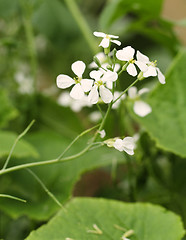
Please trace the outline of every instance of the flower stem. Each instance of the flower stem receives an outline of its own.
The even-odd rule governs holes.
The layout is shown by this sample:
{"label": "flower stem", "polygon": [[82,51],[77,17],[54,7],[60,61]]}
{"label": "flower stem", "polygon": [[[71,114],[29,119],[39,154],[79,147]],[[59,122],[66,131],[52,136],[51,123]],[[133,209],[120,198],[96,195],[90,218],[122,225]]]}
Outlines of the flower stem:
{"label": "flower stem", "polygon": [[18,136],[14,142],[7,158],[5,162],[1,171],[3,171],[5,168],[6,170],[6,168],[8,164],[12,154],[17,143],[29,130],[32,126],[34,124],[35,120],[32,120],[32,121],[24,131],[19,135]]}
{"label": "flower stem", "polygon": [[117,101],[127,92],[129,88],[136,84],[139,80],[138,78],[130,85],[121,93],[119,97],[114,100],[112,104],[113,104]]}
{"label": "flower stem", "polygon": [[86,20],[84,18],[75,0],[64,0],[68,8],[76,21],[77,24],[89,46],[93,53],[94,54],[96,54],[98,52],[97,43],[94,39],[92,32],[89,27]]}
{"label": "flower stem", "polygon": [[53,193],[49,191],[49,190],[38,176],[30,169],[26,169],[36,180],[41,186],[44,190],[54,201],[59,207],[64,208],[63,206],[59,201],[54,195]]}
{"label": "flower stem", "polygon": [[26,37],[28,50],[30,59],[30,63],[31,67],[32,75],[34,82],[34,87],[35,93],[37,90],[37,57],[36,50],[35,46],[33,29],[31,21],[31,17],[32,11],[31,7],[28,2],[26,2],[23,0],[18,0],[20,1],[20,5],[22,9],[23,13],[23,21]]}

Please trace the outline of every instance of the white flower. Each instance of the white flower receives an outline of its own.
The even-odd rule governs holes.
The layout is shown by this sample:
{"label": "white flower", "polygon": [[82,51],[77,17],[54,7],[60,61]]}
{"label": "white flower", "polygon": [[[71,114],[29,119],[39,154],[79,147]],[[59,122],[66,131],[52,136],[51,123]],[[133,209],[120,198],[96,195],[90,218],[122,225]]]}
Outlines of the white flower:
{"label": "white flower", "polygon": [[139,97],[143,94],[149,91],[149,89],[145,88],[142,89],[137,92],[137,88],[133,86],[134,87],[132,87],[128,90],[128,94],[129,98],[134,100],[134,104],[133,109],[136,114],[141,117],[143,117],[149,114],[149,112],[150,114],[152,110],[150,106],[150,105],[141,100],[138,100]]}
{"label": "white flower", "polygon": [[165,77],[162,73],[158,67],[156,67],[156,61],[154,62],[150,62],[149,58],[143,54],[141,52],[137,51],[137,57],[139,61],[144,63],[145,65],[146,63],[147,69],[145,70],[141,70],[143,73],[143,77],[157,76],[158,76],[159,81],[161,84],[165,84],[166,83],[165,81]]}
{"label": "white flower", "polygon": [[102,32],[94,32],[93,34],[97,37],[101,37],[103,38],[100,44],[98,45],[101,46],[104,48],[108,48],[110,44],[110,42],[112,42],[120,46],[121,44],[121,42],[117,40],[112,40],[112,38],[117,39],[120,37],[118,36],[106,34]]}
{"label": "white flower", "polygon": [[99,71],[93,70],[95,71],[90,72],[90,77],[94,79],[95,79],[94,85],[91,90],[88,96],[90,103],[95,104],[97,103],[99,99],[99,94],[104,103],[109,103],[112,101],[113,97],[112,92],[108,89],[105,86],[106,82],[109,81],[113,81],[113,82],[117,80],[118,76],[116,72],[108,71],[104,74],[102,73],[104,72],[97,70]]}
{"label": "white flower", "polygon": [[127,71],[130,75],[135,76],[137,75],[137,71],[135,65],[133,64],[135,64],[139,67],[141,71],[143,71],[147,70],[147,68],[146,64],[142,62],[137,58],[137,60],[134,60],[134,58],[135,50],[130,46],[128,46],[126,47],[121,50],[117,51],[116,56],[119,60],[123,61],[127,61],[129,63],[126,69]]}
{"label": "white flower", "polygon": [[73,85],[75,85],[72,89],[70,93],[70,96],[75,99],[82,99],[84,96],[84,92],[86,92],[90,91],[91,88],[93,83],[93,80],[89,79],[82,79],[82,76],[85,70],[85,66],[84,62],[80,61],[77,61],[73,63],[71,67],[73,72],[77,75],[77,77],[73,79],[67,75],[63,74],[58,75],[56,80],[57,82],[57,86],[60,88],[64,89],[69,87]]}
{"label": "white flower", "polygon": [[[103,67],[98,70],[101,71],[105,74],[105,73],[111,71],[106,69],[108,68],[106,67],[110,66],[113,70],[113,72],[114,72],[118,73],[117,72],[120,68],[121,67],[120,64],[117,63],[113,66],[108,65],[108,63],[104,63],[100,66]],[[113,87],[113,81],[111,77],[110,80],[108,78],[106,82],[106,87],[110,89],[114,88]],[[115,75],[116,77],[116,74]]]}
{"label": "white flower", "polygon": [[133,155],[134,154],[135,142],[133,138],[131,137],[126,137],[122,140],[123,139],[116,139],[113,145],[115,149],[119,150],[120,151],[124,151],[130,155]]}
{"label": "white flower", "polygon": [[105,130],[101,130],[100,132],[99,130],[100,137],[103,138],[107,135],[106,134]]}

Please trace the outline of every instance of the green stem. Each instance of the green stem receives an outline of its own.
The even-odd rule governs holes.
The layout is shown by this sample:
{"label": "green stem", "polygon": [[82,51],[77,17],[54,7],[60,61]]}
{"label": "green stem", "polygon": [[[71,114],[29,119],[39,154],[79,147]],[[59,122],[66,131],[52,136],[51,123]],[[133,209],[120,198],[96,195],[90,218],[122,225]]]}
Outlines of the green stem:
{"label": "green stem", "polygon": [[14,142],[7,158],[1,171],[4,171],[2,170],[6,169],[7,166],[10,160],[12,154],[17,143],[29,130],[32,126],[34,124],[35,120],[32,120],[32,121],[24,131],[19,135],[18,136]]}
{"label": "green stem", "polygon": [[53,193],[49,191],[49,190],[42,181],[31,169],[27,169],[27,170],[36,180],[41,186],[44,190],[54,201],[58,206],[62,208],[62,207],[64,208],[63,206],[54,195],[55,194],[51,194]]}
{"label": "green stem", "polygon": [[91,50],[94,53],[92,54],[96,54],[98,51],[97,43],[94,38],[92,32],[89,27],[86,20],[84,18],[75,0],[64,0],[68,8],[76,21],[76,22],[80,29]]}
{"label": "green stem", "polygon": [[79,138],[93,130],[99,126],[101,124],[97,124],[97,125],[84,131],[75,138],[67,147],[59,156],[58,159],[61,159],[64,155],[71,147]]}
{"label": "green stem", "polygon": [[20,201],[25,203],[26,201],[26,200],[13,196],[5,194],[0,194],[0,197],[7,198],[15,200]]}
{"label": "green stem", "polygon": [[35,93],[37,90],[37,57],[35,45],[33,29],[32,25],[31,20],[32,11],[31,6],[28,5],[30,4],[23,0],[20,0],[20,4],[23,11],[23,20],[26,37],[27,41],[27,45],[29,54],[31,67],[33,80],[34,80],[34,87]]}
{"label": "green stem", "polygon": [[139,81],[138,77],[134,82],[125,89],[120,95],[120,96],[113,101],[113,104],[121,98],[128,90],[130,88],[134,85]]}

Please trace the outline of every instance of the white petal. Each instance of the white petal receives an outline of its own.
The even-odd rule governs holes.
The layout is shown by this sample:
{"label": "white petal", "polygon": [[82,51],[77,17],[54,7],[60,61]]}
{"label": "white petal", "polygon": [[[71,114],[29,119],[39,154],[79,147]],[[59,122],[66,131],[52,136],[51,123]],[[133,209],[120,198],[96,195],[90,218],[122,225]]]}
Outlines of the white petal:
{"label": "white petal", "polygon": [[121,42],[117,40],[112,40],[110,41],[118,45],[119,47],[121,44]]}
{"label": "white petal", "polygon": [[136,101],[134,104],[133,109],[136,114],[141,117],[144,117],[150,113],[151,113],[152,110],[150,105],[144,102],[145,101],[138,100],[140,101]]}
{"label": "white petal", "polygon": [[121,50],[117,51],[116,56],[119,60],[124,61],[128,61],[132,59],[133,59],[133,58],[135,51],[131,46],[128,46],[126,47]]}
{"label": "white petal", "polygon": [[124,151],[128,153],[129,155],[133,155],[134,154],[135,142],[133,138],[134,137],[125,137],[123,140],[123,147]]}
{"label": "white petal", "polygon": [[118,79],[118,74],[116,72],[108,71],[103,75],[102,80],[103,82],[110,81],[114,82],[115,81]]}
{"label": "white petal", "polygon": [[158,73],[158,77],[159,81],[161,84],[165,84],[166,82],[165,81],[165,77],[159,69],[160,68],[156,68],[156,69]]}
{"label": "white petal", "polygon": [[135,66],[133,65],[135,64],[130,63],[127,68],[128,69],[126,69],[128,73],[132,76],[136,76],[137,75],[137,71]]}
{"label": "white petal", "polygon": [[106,134],[105,130],[101,130],[100,132],[99,130],[100,137],[103,138],[107,135]]}
{"label": "white petal", "polygon": [[120,139],[116,139],[116,140],[113,145],[115,149],[120,150],[118,151],[123,151],[123,141]]}
{"label": "white petal", "polygon": [[129,98],[133,99],[137,97],[137,89],[134,85],[133,87],[129,88],[128,93]]}
{"label": "white petal", "polygon": [[78,61],[74,62],[71,66],[72,70],[78,77],[82,77],[83,72],[84,74],[85,68],[86,66],[84,62],[80,61]]}
{"label": "white petal", "polygon": [[104,37],[102,38],[106,37],[106,34],[102,32],[96,32],[96,30],[93,34],[95,35],[93,36],[100,37]]}
{"label": "white petal", "polygon": [[138,93],[140,96],[144,94],[145,93],[149,92],[151,90],[147,88],[143,88],[139,90]]}
{"label": "white petal", "polygon": [[56,80],[57,86],[58,87],[64,89],[70,87],[71,85],[75,84],[75,81],[70,77],[66,75],[62,74],[61,74],[59,75],[58,75]]}
{"label": "white petal", "polygon": [[151,76],[157,76],[157,72],[155,67],[151,66],[149,66],[147,70],[147,71],[144,72],[143,75],[145,78]]}
{"label": "white petal", "polygon": [[79,83],[75,85],[72,89],[70,93],[70,96],[74,99],[79,100],[77,99],[82,99],[84,96],[84,92],[80,84],[81,83]]}
{"label": "white petal", "polygon": [[89,75],[91,75],[89,76],[97,81],[100,80],[100,79],[103,74],[103,72],[99,70],[98,71],[94,70],[92,71],[91,71]]}
{"label": "white petal", "polygon": [[103,38],[100,44],[98,45],[101,46],[104,48],[108,48],[110,43],[110,40],[107,38]]}
{"label": "white petal", "polygon": [[96,104],[97,103],[99,99],[98,88],[97,86],[93,86],[93,87],[90,92],[88,96],[88,99],[91,104]]}
{"label": "white petal", "polygon": [[99,88],[101,99],[104,101],[102,102],[109,103],[112,101],[113,97],[113,96],[110,90],[106,88],[105,88],[102,84]]}
{"label": "white petal", "polygon": [[135,63],[139,68],[142,72],[143,72],[147,71],[148,67],[144,62],[139,61],[135,61]]}
{"label": "white petal", "polygon": [[93,80],[89,79],[82,79],[81,81],[81,85],[84,92],[87,92],[91,90],[93,84]]}
{"label": "white petal", "polygon": [[119,38],[119,36],[108,34],[107,34],[110,38],[114,38],[115,39]]}
{"label": "white petal", "polygon": [[119,65],[121,64],[116,63],[114,68],[114,72],[120,71],[119,70],[121,66]]}
{"label": "white petal", "polygon": [[147,56],[143,54],[139,51],[137,51],[137,56],[136,54],[137,60],[138,61],[145,63],[150,63],[149,58]]}

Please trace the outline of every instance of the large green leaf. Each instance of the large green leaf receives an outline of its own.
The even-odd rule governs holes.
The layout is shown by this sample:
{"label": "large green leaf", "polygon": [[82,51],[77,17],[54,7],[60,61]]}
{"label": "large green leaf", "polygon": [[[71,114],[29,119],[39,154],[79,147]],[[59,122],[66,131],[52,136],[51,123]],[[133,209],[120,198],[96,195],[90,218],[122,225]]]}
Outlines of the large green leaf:
{"label": "large green leaf", "polygon": [[148,100],[152,108],[152,113],[147,116],[143,118],[136,118],[146,129],[150,135],[156,142],[158,147],[174,153],[186,158],[186,113],[185,109],[186,103],[186,65],[186,51],[182,51],[176,58],[169,70],[166,76],[166,85],[159,85],[152,93],[149,97]]}
{"label": "large green leaf", "polygon": [[[132,240],[163,240],[167,239],[172,240],[181,240],[184,234],[184,231],[182,223],[179,217],[173,213],[168,211],[161,207],[149,204],[137,203],[124,203],[117,201],[100,199],[76,198],[67,205],[65,210],[61,210],[48,224],[33,232],[25,239],[30,240],[46,240],[50,239],[55,240],[61,239],[86,240],[94,240],[98,239],[103,240],[113,239],[114,240],[121,239],[122,235],[128,230],[132,230],[135,232],[129,238]],[[101,231],[100,234],[90,232],[90,230],[94,230],[93,225],[98,227]]]}
{"label": "large green leaf", "polygon": [[101,16],[100,20],[100,24],[102,29],[107,29],[109,26],[111,24],[117,19],[120,17],[125,15],[130,12],[135,13],[138,15],[146,17],[149,16],[152,18],[159,16],[161,10],[162,4],[162,0],[156,0],[158,1],[150,0],[113,0],[115,1],[110,1],[102,13]]}
{"label": "large green leaf", "polygon": [[[17,137],[17,136],[15,133],[6,131],[0,131],[0,157],[6,156],[9,154],[12,147]],[[26,156],[38,157],[38,154],[35,148],[30,144],[26,141],[24,140],[20,140],[16,145],[14,150],[12,154],[12,156],[19,158],[20,157],[28,157]]]}
{"label": "large green leaf", "polygon": [[[122,154],[115,150],[107,147],[103,147],[93,150],[92,150],[80,157],[69,162],[58,164],[33,168],[33,170],[41,179],[48,188],[58,199],[62,203],[68,200],[71,196],[74,184],[79,180],[81,174],[89,170],[109,165],[117,162],[119,163],[124,162],[125,159]],[[5,184],[2,184],[0,191],[9,194],[28,200],[26,204],[22,204],[21,202],[15,202],[12,205],[12,200],[8,199],[0,199],[0,208],[13,217],[17,217],[26,214],[32,218],[39,219],[47,219],[59,209],[58,205],[45,193],[41,187],[26,170],[22,170],[22,171],[11,173],[11,175],[4,176],[1,181]],[[63,151],[69,142],[69,139],[51,131],[45,132],[43,131],[27,135],[27,140],[37,149],[40,154],[40,160],[55,159]],[[72,149],[69,154],[77,153],[86,146],[87,139],[80,141],[72,147]]]}
{"label": "large green leaf", "polygon": [[17,111],[12,105],[8,97],[8,96],[7,92],[3,89],[0,88],[0,106],[1,104],[0,111],[0,127],[1,127],[7,124],[7,122],[11,120],[12,119],[17,116]]}

